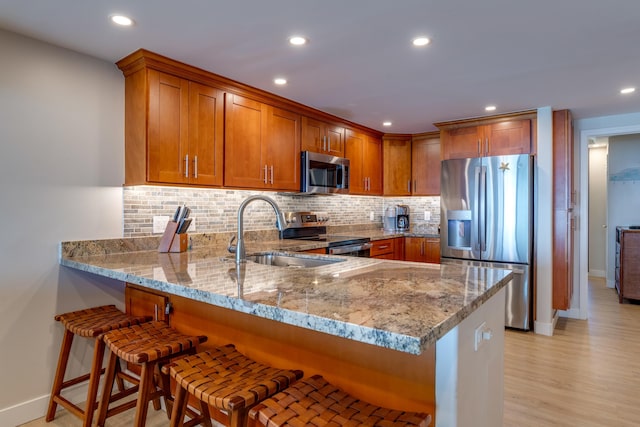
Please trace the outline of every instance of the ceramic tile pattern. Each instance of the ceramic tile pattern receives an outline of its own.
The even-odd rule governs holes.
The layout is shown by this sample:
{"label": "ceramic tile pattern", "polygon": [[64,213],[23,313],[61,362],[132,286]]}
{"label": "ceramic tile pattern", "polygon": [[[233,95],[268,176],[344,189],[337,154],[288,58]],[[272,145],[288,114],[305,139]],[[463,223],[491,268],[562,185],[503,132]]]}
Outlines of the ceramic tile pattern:
{"label": "ceramic tile pattern", "polygon": [[[419,354],[458,324],[505,285],[512,274],[507,270],[457,265],[438,265],[379,260],[368,258],[340,257],[344,261],[317,268],[292,268],[268,266],[247,262],[237,266],[222,244],[197,247],[184,253],[168,254],[147,249],[151,238],[80,242],[66,242],[61,245],[61,264],[68,267],[166,292],[280,322],[413,354]],[[296,251],[318,247],[324,244],[282,240],[253,240],[247,246],[248,253],[270,250],[281,251]],[[327,256],[305,254],[305,256],[322,258]],[[135,251],[138,242],[143,249]]]}
{"label": "ceramic tile pattern", "polygon": [[[261,194],[273,198],[283,211],[318,211],[328,213],[330,218],[329,226],[360,225],[364,224],[381,228],[384,209],[389,205],[404,204],[410,206],[412,228],[422,232],[437,229],[440,217],[439,197],[417,197],[395,198],[370,196],[328,195],[312,196],[296,194],[208,188],[204,189],[154,186],[136,186],[123,188],[124,226],[123,237],[152,236],[153,216],[171,216],[179,204],[186,203],[192,210],[191,216],[196,218],[195,230],[199,233],[219,233],[232,232],[236,229],[237,219],[237,210],[242,200],[251,195]],[[266,203],[251,203],[245,212],[245,230],[267,230],[274,228],[274,218],[272,208]],[[429,211],[432,217],[429,221],[424,221],[424,211]],[[370,212],[374,212],[374,221],[369,220]]]}

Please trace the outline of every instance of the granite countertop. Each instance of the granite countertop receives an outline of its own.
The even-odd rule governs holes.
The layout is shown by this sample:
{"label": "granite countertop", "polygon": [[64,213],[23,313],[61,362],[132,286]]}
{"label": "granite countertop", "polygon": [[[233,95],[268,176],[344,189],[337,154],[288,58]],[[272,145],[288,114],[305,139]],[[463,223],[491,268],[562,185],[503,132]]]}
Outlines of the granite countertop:
{"label": "granite countertop", "polygon": [[[61,243],[60,265],[130,283],[284,323],[413,354],[419,354],[453,328],[503,287],[513,274],[508,270],[458,265],[438,265],[362,258],[307,254],[300,256],[339,259],[343,261],[316,268],[297,268],[269,266],[246,262],[237,267],[232,257],[226,251],[226,245],[214,245],[195,248],[184,253],[157,253],[157,239],[141,238]],[[322,247],[322,242],[279,241],[275,242],[264,241],[247,244],[248,253],[268,250],[295,251]]]}

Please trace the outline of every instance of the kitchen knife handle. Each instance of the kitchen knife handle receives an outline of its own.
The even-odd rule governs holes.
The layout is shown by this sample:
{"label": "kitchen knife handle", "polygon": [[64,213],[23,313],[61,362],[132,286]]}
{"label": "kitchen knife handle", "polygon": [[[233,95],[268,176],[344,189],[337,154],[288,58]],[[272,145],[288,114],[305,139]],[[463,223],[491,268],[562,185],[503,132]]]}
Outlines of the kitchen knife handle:
{"label": "kitchen knife handle", "polygon": [[188,158],[189,158],[188,154],[186,155],[185,156],[185,178],[188,178],[189,176],[189,162]]}
{"label": "kitchen knife handle", "polygon": [[194,157],[194,178],[198,179],[198,158],[196,154]]}

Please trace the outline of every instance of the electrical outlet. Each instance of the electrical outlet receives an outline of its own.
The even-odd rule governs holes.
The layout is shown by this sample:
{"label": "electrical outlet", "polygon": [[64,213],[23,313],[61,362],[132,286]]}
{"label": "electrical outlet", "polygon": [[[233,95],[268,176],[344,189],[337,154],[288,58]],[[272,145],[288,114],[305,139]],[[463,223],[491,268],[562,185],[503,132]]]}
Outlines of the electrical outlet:
{"label": "electrical outlet", "polygon": [[372,210],[370,213],[370,220],[373,221],[374,221],[375,218],[374,213]]}
{"label": "electrical outlet", "polygon": [[152,231],[154,234],[163,233],[170,218],[169,216],[153,216],[153,231]]}
{"label": "electrical outlet", "polygon": [[431,218],[431,212],[426,210],[424,212],[424,219],[425,221],[429,221]]}
{"label": "electrical outlet", "polygon": [[491,329],[487,326],[484,321],[481,325],[476,328],[474,336],[474,350],[477,352],[484,345],[485,341],[491,340],[493,334]]}

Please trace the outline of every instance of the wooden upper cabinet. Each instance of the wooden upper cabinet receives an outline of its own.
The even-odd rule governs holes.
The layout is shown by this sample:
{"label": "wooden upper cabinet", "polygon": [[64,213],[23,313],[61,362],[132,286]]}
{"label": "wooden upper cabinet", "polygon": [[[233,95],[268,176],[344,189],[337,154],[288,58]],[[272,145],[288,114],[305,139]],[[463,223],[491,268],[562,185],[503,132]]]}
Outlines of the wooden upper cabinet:
{"label": "wooden upper cabinet", "polygon": [[410,135],[385,135],[383,138],[383,194],[386,196],[408,196],[412,194],[412,163],[412,144]]}
{"label": "wooden upper cabinet", "polygon": [[224,185],[231,187],[299,191],[300,181],[299,157],[300,149],[300,115],[245,97],[233,94],[227,94],[225,100],[226,113],[225,120],[225,141],[224,156],[225,172]]}
{"label": "wooden upper cabinet", "polygon": [[269,106],[267,110],[266,153],[266,162],[271,175],[269,179],[269,189],[300,191],[300,155],[301,147],[300,134],[301,118],[299,114],[275,107]]}
{"label": "wooden upper cabinet", "polygon": [[440,173],[441,169],[440,162],[440,136],[439,131],[414,135],[387,135],[383,138],[384,186],[384,196],[436,196],[440,194]]}
{"label": "wooden upper cabinet", "polygon": [[187,184],[214,186],[222,186],[223,114],[223,91],[181,77],[151,69],[142,69],[125,78],[125,185],[133,185],[150,183]]}
{"label": "wooden upper cabinet", "polygon": [[441,151],[440,136],[439,132],[432,132],[413,136],[412,141],[411,167],[412,181],[412,195],[417,196],[436,196],[440,195],[441,164],[440,155]]}
{"label": "wooden upper cabinet", "polygon": [[345,143],[345,155],[350,161],[350,187],[349,194],[374,195],[381,195],[383,190],[382,177],[382,140],[373,136],[347,129]]}
{"label": "wooden upper cabinet", "polygon": [[302,136],[301,147],[302,151],[309,151],[341,157],[344,157],[345,129],[346,128],[304,116],[302,118]]}
{"label": "wooden upper cabinet", "polygon": [[442,159],[468,158],[516,154],[527,154],[532,152],[534,145],[532,141],[532,123],[535,118],[535,113],[528,112],[507,115],[435,124],[441,129],[441,155]]}

